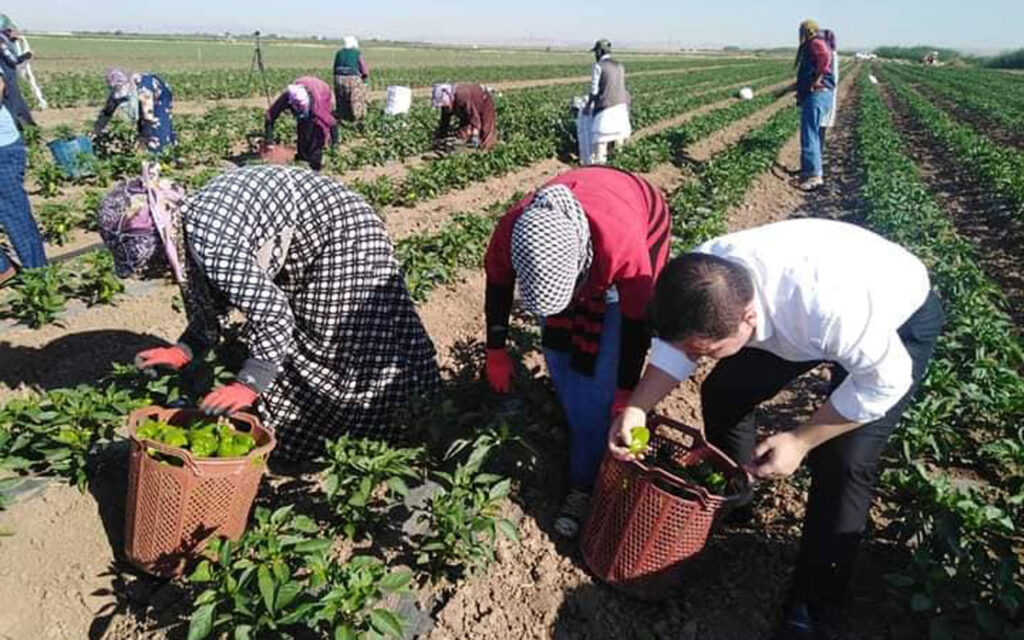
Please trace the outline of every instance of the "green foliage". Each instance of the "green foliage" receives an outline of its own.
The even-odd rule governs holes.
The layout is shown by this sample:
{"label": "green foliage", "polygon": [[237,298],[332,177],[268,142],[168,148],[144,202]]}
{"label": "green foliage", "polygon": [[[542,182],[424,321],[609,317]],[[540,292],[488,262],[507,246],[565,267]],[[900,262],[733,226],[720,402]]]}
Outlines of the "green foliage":
{"label": "green foliage", "polygon": [[50,264],[44,267],[23,270],[17,275],[11,295],[8,297],[6,315],[13,317],[33,328],[38,328],[54,321],[57,315],[64,310],[66,302],[65,295],[68,291],[67,274],[59,264]]}
{"label": "green foliage", "polygon": [[188,640],[200,640],[231,631],[234,638],[256,638],[271,632],[273,637],[290,638],[305,630],[342,638],[368,638],[401,637],[402,621],[398,614],[375,605],[388,595],[404,591],[412,576],[406,572],[390,572],[376,559],[358,556],[343,562],[330,554],[332,540],[310,537],[319,533],[318,525],[307,517],[294,514],[291,505],[272,511],[257,506],[252,524],[239,541],[215,540],[207,547],[208,558],[200,562],[187,580],[205,589],[196,598],[189,628]]}
{"label": "green foliage", "polygon": [[408,495],[407,481],[419,479],[419,473],[412,468],[423,456],[423,448],[393,448],[385,442],[344,436],[326,444],[326,453],[321,461],[327,465],[323,480],[323,486],[330,505],[340,523],[340,530],[347,538],[357,538],[372,532],[384,519],[397,500]]}
{"label": "green foliage", "polygon": [[128,393],[109,384],[104,390],[84,385],[73,389],[57,389],[40,396],[11,399],[0,411],[0,467],[19,472],[58,476],[84,490],[88,482],[87,461],[96,448],[112,440],[125,414],[141,405]]}
{"label": "green foliage", "polygon": [[932,52],[938,52],[940,62],[948,62],[965,57],[960,52],[952,49],[927,45],[918,45],[916,46],[884,46],[875,48],[873,52],[882,58],[901,60],[906,60],[914,62],[920,62],[924,57]]}
{"label": "green foliage", "polygon": [[1024,48],[1006,52],[991,58],[985,61],[984,66],[991,68],[1002,69],[1024,69]]}
{"label": "green foliage", "polygon": [[75,296],[84,299],[89,306],[113,304],[117,295],[124,292],[125,288],[122,280],[116,276],[112,254],[105,250],[95,250],[86,255],[81,261],[84,268],[78,275],[78,280],[75,286]]}

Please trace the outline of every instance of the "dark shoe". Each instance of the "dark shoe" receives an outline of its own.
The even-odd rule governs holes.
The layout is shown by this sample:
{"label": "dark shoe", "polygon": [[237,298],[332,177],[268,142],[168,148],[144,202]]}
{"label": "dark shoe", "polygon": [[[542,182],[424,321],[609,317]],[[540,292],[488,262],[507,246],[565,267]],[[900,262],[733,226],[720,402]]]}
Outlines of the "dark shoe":
{"label": "dark shoe", "polygon": [[754,514],[753,506],[749,503],[735,507],[721,521],[722,526],[728,528],[746,528],[752,526]]}
{"label": "dark shoe", "polygon": [[839,640],[838,621],[839,617],[837,608],[830,605],[809,605],[805,603],[797,603],[790,606],[785,619],[779,629],[773,637],[773,640]]}

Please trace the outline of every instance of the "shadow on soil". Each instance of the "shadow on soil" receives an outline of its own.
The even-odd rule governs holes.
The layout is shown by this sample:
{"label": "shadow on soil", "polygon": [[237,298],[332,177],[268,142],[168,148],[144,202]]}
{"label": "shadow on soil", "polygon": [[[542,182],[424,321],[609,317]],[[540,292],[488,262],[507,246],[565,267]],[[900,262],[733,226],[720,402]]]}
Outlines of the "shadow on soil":
{"label": "shadow on soil", "polygon": [[100,330],[65,335],[39,347],[17,346],[7,341],[0,341],[0,385],[13,389],[22,385],[41,391],[64,387],[72,387],[84,383],[93,384],[108,373],[112,362],[130,362],[138,351],[151,347],[167,345],[166,341],[155,336],[119,330]]}

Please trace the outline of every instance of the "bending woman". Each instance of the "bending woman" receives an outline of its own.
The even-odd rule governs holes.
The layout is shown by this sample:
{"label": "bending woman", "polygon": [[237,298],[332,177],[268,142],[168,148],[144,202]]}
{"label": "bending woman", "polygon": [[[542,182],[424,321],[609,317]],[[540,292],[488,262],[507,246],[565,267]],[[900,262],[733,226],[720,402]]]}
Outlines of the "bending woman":
{"label": "bending woman", "polygon": [[249,354],[235,381],[212,391],[200,404],[209,413],[228,413],[253,405],[278,438],[278,454],[293,460],[311,459],[321,452],[324,440],[344,434],[396,441],[403,435],[392,423],[394,412],[410,399],[433,391],[440,381],[434,350],[411,301],[397,260],[380,218],[362,197],[336,182],[297,167],[263,166],[239,169],[219,176],[187,199],[177,187],[147,177],[119,184],[106,198],[100,210],[100,229],[105,243],[112,250],[118,275],[153,271],[147,267],[167,262],[181,286],[189,324],[175,346],[145,350],[136,357],[140,368],[167,367],[177,371],[218,343],[222,318],[230,307],[240,310],[248,320],[244,332]]}
{"label": "bending woman", "polygon": [[99,135],[105,128],[115,113],[122,112],[137,128],[140,142],[152,153],[158,153],[168,146],[177,143],[177,138],[172,119],[173,94],[165,82],[154,74],[130,74],[120,69],[113,69],[107,73],[108,98],[93,128],[94,135]]}
{"label": "bending woman", "polygon": [[268,150],[273,147],[274,135],[274,125],[278,117],[288,108],[297,120],[297,159],[308,162],[314,171],[319,171],[322,167],[322,159],[323,151],[328,139],[335,145],[338,139],[337,122],[333,114],[332,97],[331,89],[324,81],[314,77],[307,76],[299,78],[284,91],[267,112],[265,126],[265,142]]}

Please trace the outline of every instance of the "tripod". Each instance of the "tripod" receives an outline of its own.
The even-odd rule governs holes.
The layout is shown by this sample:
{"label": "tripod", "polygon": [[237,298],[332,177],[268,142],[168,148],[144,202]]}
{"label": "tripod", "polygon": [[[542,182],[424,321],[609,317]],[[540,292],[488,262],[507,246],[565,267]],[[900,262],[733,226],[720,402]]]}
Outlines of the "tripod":
{"label": "tripod", "polygon": [[251,87],[253,72],[258,68],[261,78],[268,109],[271,107],[271,103],[261,48],[260,38],[261,36],[260,31],[254,32],[255,40],[255,47],[248,77],[247,86]]}

